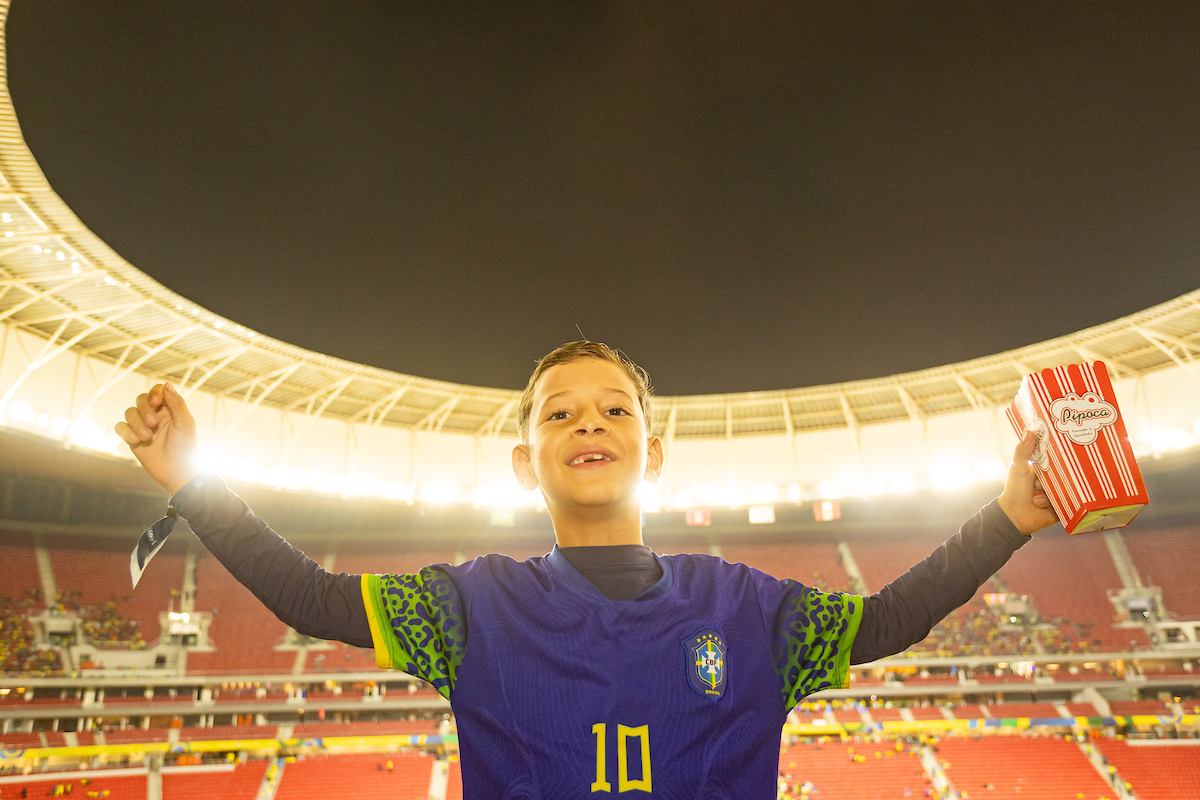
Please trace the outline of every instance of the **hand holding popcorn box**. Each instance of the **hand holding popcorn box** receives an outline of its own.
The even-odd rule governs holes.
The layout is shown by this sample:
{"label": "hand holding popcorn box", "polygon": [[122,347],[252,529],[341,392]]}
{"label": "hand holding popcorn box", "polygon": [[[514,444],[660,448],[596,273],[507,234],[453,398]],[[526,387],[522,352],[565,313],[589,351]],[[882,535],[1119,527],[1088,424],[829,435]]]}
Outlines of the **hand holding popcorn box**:
{"label": "hand holding popcorn box", "polygon": [[1040,482],[1069,535],[1127,526],[1149,501],[1104,362],[1090,364],[1062,366],[1026,376],[1007,414],[1019,438],[1028,429],[1038,433],[1032,461],[1040,473]]}

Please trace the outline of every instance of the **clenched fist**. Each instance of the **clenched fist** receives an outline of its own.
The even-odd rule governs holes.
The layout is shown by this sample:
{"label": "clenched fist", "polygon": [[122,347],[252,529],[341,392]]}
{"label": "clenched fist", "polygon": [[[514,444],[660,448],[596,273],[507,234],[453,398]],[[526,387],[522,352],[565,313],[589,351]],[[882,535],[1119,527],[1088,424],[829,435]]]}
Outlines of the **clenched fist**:
{"label": "clenched fist", "polygon": [[153,479],[173,494],[189,482],[198,471],[196,463],[197,449],[195,422],[185,402],[170,382],[156,385],[148,392],[138,396],[135,407],[127,408],[124,421],[117,423],[114,430],[130,447],[132,452]]}

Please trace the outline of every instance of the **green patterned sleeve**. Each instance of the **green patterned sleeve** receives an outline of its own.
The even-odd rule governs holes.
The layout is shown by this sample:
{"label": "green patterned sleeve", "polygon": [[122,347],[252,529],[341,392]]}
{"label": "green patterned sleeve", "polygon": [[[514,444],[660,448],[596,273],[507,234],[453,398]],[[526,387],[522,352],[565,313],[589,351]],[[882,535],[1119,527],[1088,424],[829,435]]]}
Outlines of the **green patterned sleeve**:
{"label": "green patterned sleeve", "polygon": [[789,580],[777,582],[760,595],[769,635],[773,637],[772,654],[780,681],[785,710],[789,711],[808,695],[826,689],[847,687],[849,683],[849,667],[851,648],[857,633],[863,610],[863,598],[855,595],[823,592]]}
{"label": "green patterned sleeve", "polygon": [[444,697],[449,699],[454,687],[457,670],[462,661],[466,644],[466,624],[461,599],[456,586],[445,572],[435,567],[427,567],[414,574],[381,575],[363,574],[362,590],[378,666],[387,669],[399,669],[428,682]]}

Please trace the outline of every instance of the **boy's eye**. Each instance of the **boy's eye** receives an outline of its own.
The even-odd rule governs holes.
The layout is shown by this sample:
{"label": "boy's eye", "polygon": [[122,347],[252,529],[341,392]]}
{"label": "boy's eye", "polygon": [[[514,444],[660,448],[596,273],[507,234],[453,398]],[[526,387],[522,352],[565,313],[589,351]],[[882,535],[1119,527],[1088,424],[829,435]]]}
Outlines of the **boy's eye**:
{"label": "boy's eye", "polygon": [[561,410],[551,413],[548,417],[549,420],[559,420],[564,419],[568,416],[568,412]]}
{"label": "boy's eye", "polygon": [[629,413],[627,409],[620,407],[615,407],[609,410],[609,414],[620,415],[628,415]]}

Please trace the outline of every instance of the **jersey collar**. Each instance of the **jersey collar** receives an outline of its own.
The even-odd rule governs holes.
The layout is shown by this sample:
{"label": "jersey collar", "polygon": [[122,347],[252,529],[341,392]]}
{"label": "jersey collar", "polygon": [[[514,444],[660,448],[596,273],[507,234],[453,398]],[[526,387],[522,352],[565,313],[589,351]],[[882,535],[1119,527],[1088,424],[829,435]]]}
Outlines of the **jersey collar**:
{"label": "jersey collar", "polygon": [[567,585],[573,589],[608,603],[637,603],[657,599],[668,593],[673,585],[673,571],[671,560],[655,553],[654,556],[662,572],[661,578],[653,585],[631,600],[623,601],[609,599],[596,588],[586,577],[581,574],[559,550],[556,543],[551,552],[546,556],[546,560]]}

